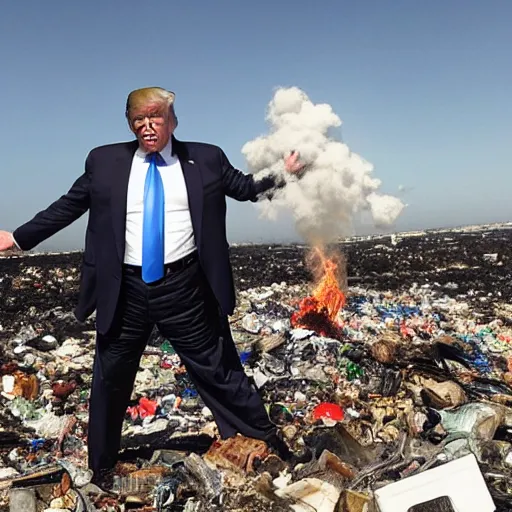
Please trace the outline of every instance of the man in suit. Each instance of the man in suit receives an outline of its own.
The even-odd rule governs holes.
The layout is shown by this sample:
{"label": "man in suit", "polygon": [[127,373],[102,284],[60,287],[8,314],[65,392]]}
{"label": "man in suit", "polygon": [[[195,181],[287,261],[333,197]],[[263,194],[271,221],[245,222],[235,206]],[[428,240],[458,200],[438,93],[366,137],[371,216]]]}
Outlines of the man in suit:
{"label": "man in suit", "polygon": [[[68,192],[12,233],[0,231],[0,250],[8,250],[15,245],[22,250],[30,250],[89,211],[78,303],[74,314],[82,322],[95,310],[97,334],[90,405],[88,438],[89,464],[96,482],[105,482],[117,460],[123,421],[142,354],[154,325],[172,343],[202,398],[213,414],[223,439],[238,433],[267,441],[284,459],[291,454],[269,419],[260,396],[245,374],[231,336],[227,319],[235,308],[235,294],[226,236],[226,196],[242,201],[256,201],[264,193],[279,185],[271,176],[259,181],[235,169],[219,147],[203,143],[181,142],[173,136],[178,123],[174,109],[175,93],[156,87],[131,91],[126,104],[126,118],[137,140],[98,147],[90,152],[85,163],[85,171],[74,183]],[[298,154],[291,154],[285,161],[285,169],[291,173],[299,170]]]}

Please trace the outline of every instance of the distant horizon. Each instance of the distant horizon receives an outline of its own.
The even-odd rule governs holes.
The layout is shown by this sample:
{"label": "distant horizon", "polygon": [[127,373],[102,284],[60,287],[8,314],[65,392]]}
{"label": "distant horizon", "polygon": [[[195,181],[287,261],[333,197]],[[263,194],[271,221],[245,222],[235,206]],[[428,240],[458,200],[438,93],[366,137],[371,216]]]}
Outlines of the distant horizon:
{"label": "distant horizon", "polygon": [[[422,229],[413,229],[405,231],[391,231],[387,233],[382,233],[362,234],[345,237],[341,237],[336,241],[330,243],[341,243],[348,240],[362,238],[376,238],[415,234],[416,233],[423,233],[427,234],[446,231],[458,232],[471,229],[472,228],[484,231],[488,229],[492,230],[501,228],[512,229],[512,220],[509,221],[500,221],[487,223],[452,226],[445,226]],[[15,256],[20,257],[24,255],[34,255],[51,253],[53,254],[82,252],[84,247],[78,248],[62,249],[56,248],[46,247],[42,249],[35,248],[29,251],[15,252],[11,254],[5,255],[0,254],[0,258]],[[249,242],[249,241],[230,242],[231,246],[253,245],[257,246],[262,245],[309,245],[306,241],[302,240],[291,241],[281,240],[283,241],[270,240],[266,241]]]}

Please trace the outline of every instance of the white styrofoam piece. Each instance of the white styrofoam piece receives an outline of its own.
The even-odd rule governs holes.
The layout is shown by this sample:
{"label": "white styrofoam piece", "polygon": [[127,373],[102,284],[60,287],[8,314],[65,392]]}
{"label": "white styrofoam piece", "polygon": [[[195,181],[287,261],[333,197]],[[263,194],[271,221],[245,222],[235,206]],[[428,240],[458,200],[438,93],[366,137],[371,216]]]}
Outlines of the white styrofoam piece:
{"label": "white styrofoam piece", "polygon": [[389,485],[378,490],[375,493],[380,512],[407,512],[410,507],[429,501],[442,496],[449,496],[456,512],[495,512],[495,506],[484,480],[474,455],[471,454],[456,460]]}
{"label": "white styrofoam piece", "polygon": [[340,490],[329,483],[316,478],[305,478],[305,479],[295,482],[281,489],[275,491],[276,495],[283,498],[290,497],[299,501],[289,507],[296,512],[312,512],[313,510],[317,512],[334,512],[340,495]]}

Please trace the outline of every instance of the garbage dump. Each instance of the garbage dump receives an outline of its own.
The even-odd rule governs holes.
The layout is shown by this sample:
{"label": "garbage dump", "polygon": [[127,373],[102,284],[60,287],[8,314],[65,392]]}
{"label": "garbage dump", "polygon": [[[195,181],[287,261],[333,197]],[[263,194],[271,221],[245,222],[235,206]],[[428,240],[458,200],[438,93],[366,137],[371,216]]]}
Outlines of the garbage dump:
{"label": "garbage dump", "polygon": [[[262,442],[240,436],[220,441],[210,412],[201,400],[169,342],[155,331],[143,356],[123,428],[122,450],[110,491],[93,486],[87,464],[88,403],[95,338],[93,318],[80,325],[72,314],[78,288],[81,253],[29,255],[0,259],[0,384],[0,510],[25,511],[271,511],[332,512],[466,510],[468,500],[480,511],[512,511],[512,361],[511,280],[512,230],[493,228],[421,233],[416,236],[387,236],[340,242],[328,253],[312,254],[302,245],[239,245],[231,248],[238,293],[238,308],[230,320],[233,336],[246,371],[263,396],[271,418],[296,455],[285,463]],[[307,264],[312,258],[317,260],[316,272]]]}

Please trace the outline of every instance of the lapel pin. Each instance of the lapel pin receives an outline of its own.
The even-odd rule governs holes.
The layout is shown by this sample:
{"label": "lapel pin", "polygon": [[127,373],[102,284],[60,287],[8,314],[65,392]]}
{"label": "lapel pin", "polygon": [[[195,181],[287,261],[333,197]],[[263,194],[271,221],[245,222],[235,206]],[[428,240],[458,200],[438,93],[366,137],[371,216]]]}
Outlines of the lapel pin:
{"label": "lapel pin", "polygon": [[194,160],[188,160],[188,163],[193,165],[194,164],[195,164]]}

